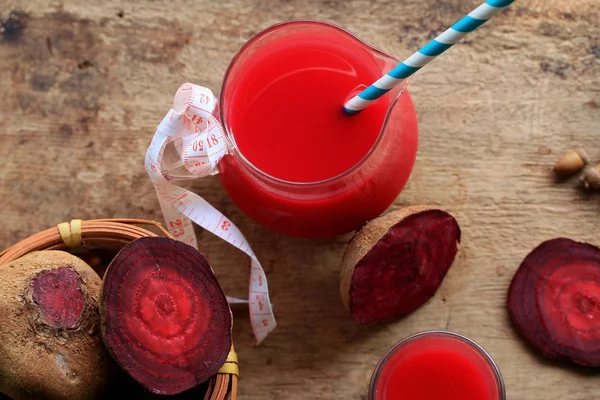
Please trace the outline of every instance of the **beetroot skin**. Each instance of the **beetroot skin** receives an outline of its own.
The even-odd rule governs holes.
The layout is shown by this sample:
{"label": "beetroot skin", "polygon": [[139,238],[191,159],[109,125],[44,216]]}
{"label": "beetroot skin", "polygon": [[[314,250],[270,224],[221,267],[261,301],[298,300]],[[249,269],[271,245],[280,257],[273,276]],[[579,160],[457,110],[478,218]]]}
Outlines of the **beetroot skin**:
{"label": "beetroot skin", "polygon": [[548,358],[570,361],[585,366],[600,367],[600,249],[590,244],[577,242],[566,238],[557,238],[542,243],[525,258],[516,273],[511,283],[508,294],[508,311],[517,330],[528,343]]}
{"label": "beetroot skin", "polygon": [[344,256],[340,288],[343,301],[355,320],[362,324],[369,324],[390,321],[416,310],[435,294],[457,253],[461,234],[460,229],[455,219],[445,211],[419,206],[392,212],[370,222],[353,238]]}
{"label": "beetroot skin", "polygon": [[152,237],[135,240],[120,251],[108,267],[103,281],[101,307],[103,337],[107,347],[118,363],[136,380],[152,392],[159,394],[177,394],[206,381],[215,374],[224,363],[231,348],[232,315],[225,296],[205,257],[192,247],[173,239]]}

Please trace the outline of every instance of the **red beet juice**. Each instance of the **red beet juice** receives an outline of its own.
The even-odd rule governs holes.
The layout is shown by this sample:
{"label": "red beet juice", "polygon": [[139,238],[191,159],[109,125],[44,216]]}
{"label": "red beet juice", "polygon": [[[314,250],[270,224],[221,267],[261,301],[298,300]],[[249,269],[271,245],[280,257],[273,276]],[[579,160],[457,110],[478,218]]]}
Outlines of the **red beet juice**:
{"label": "red beet juice", "polygon": [[[344,102],[354,90],[372,82],[382,75],[382,56],[343,30],[326,24],[312,22],[282,24],[258,36],[256,48],[248,44],[235,59],[226,77],[221,96],[222,120],[235,151],[233,156],[228,156],[221,162],[221,181],[236,204],[250,216],[265,226],[289,235],[309,237],[330,236],[351,230],[379,214],[392,203],[408,179],[415,158],[417,139],[417,124],[413,105],[407,93],[399,98],[395,113],[387,114],[397,94],[391,92],[357,115],[347,116],[342,109]],[[387,117],[387,132],[383,127]],[[387,148],[374,151],[377,146]]]}
{"label": "red beet juice", "polygon": [[396,400],[400,399],[423,400],[504,400],[504,390],[501,375],[491,358],[483,349],[467,338],[447,332],[429,332],[412,336],[396,345],[380,362],[372,378],[369,400]]}

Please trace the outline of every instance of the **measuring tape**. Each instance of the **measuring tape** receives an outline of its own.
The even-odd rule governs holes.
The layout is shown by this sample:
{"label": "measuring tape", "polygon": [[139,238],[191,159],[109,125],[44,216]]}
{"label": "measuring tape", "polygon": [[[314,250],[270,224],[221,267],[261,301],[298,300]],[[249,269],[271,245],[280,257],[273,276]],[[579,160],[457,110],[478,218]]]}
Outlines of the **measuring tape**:
{"label": "measuring tape", "polygon": [[[275,328],[276,324],[269,297],[267,280],[263,268],[244,236],[233,223],[201,197],[172,183],[177,177],[163,175],[163,167],[166,172],[183,166],[188,174],[182,178],[199,178],[218,173],[217,166],[220,159],[228,153],[227,144],[223,128],[213,114],[217,101],[210,89],[187,83],[179,87],[174,99],[173,106],[159,124],[145,157],[145,166],[155,188],[168,231],[175,238],[198,249],[197,241],[191,221],[192,221],[243,251],[251,258],[249,292],[249,301],[228,297],[229,303],[248,303],[251,323],[258,344]],[[166,147],[172,141],[179,160],[163,160]]]}

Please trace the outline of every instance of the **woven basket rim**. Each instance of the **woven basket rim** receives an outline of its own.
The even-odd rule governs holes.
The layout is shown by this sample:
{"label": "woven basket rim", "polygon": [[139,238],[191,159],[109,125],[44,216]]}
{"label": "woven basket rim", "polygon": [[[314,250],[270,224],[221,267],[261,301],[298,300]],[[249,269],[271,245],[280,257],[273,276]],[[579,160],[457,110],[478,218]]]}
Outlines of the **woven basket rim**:
{"label": "woven basket rim", "polygon": [[[94,219],[92,220],[72,220],[69,226],[75,221],[81,221],[81,239],[84,244],[87,242],[91,243],[100,242],[108,240],[117,241],[131,241],[139,237],[154,237],[159,235],[136,225],[144,225],[156,227],[164,235],[171,238],[172,237],[159,222],[150,220],[136,219]],[[32,251],[43,249],[47,249],[54,246],[65,248],[69,247],[62,236],[59,227],[63,223],[32,235],[16,243],[0,253],[0,265],[13,260]]]}

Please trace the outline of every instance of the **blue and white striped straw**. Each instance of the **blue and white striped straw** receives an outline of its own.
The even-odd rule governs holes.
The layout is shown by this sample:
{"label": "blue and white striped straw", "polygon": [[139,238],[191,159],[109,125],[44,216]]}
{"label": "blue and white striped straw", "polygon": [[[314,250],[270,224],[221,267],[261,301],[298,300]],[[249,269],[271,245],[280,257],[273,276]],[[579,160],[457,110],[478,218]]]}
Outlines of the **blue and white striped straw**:
{"label": "blue and white striped straw", "polygon": [[400,64],[363,91],[345,103],[344,111],[349,114],[356,114],[396,86],[400,84],[421,68],[448,49],[468,34],[486,22],[503,9],[513,3],[516,0],[487,0],[440,35]]}

